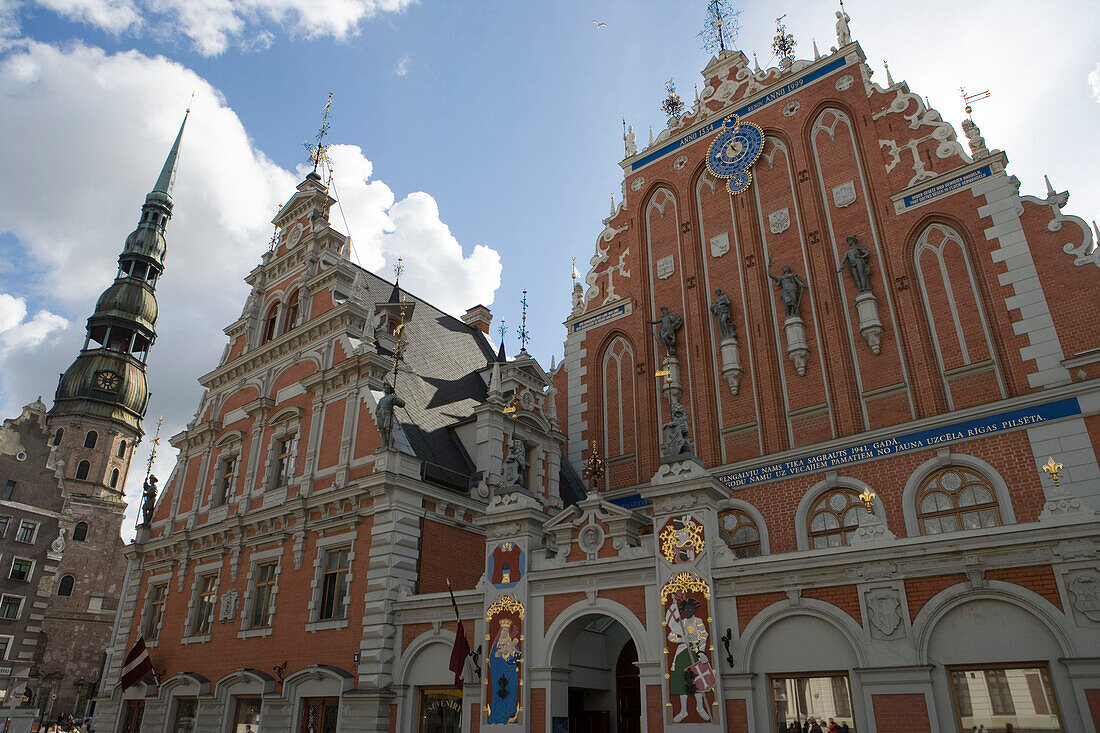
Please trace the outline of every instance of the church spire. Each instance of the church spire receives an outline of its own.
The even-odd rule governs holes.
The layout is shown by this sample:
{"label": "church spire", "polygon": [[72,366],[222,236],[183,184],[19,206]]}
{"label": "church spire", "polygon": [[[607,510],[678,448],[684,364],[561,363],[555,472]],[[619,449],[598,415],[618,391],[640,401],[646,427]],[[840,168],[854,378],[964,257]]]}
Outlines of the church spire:
{"label": "church spire", "polygon": [[178,133],[156,183],[149,195],[160,194],[167,198],[168,206],[172,205],[171,197],[174,186],[179,157],[180,146],[185,127],[190,110],[190,105],[186,111]]}

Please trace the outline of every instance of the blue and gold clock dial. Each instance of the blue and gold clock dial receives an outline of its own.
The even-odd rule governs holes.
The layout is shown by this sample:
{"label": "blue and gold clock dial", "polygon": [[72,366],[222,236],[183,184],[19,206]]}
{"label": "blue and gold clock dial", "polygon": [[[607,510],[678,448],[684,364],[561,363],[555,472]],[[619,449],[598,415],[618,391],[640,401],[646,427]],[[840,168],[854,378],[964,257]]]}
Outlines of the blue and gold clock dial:
{"label": "blue and gold clock dial", "polygon": [[761,129],[753,123],[739,123],[736,116],[732,115],[724,120],[724,128],[712,142],[708,150],[706,162],[708,170],[716,177],[727,179],[727,189],[732,194],[743,193],[751,184],[751,174],[749,170],[759,157],[763,147],[763,134]]}

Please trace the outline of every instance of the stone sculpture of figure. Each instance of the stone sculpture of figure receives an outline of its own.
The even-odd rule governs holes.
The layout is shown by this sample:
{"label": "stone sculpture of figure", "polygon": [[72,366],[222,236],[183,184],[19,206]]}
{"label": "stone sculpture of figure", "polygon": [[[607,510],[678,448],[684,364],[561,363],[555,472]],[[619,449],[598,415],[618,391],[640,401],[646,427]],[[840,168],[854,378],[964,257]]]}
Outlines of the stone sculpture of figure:
{"label": "stone sculpture of figure", "polygon": [[838,266],[837,273],[847,265],[854,284],[860,293],[871,291],[870,276],[871,269],[868,263],[870,254],[868,250],[858,243],[858,238],[854,235],[847,237],[848,248]]}
{"label": "stone sculpture of figure", "polygon": [[503,464],[503,482],[505,490],[514,490],[523,488],[523,475],[526,468],[526,447],[521,439],[513,437],[508,444],[508,451]]}
{"label": "stone sculpture of figure", "polygon": [[155,475],[149,475],[143,486],[143,499],[141,508],[142,514],[142,525],[149,526],[152,521],[157,495],[157,479]]}
{"label": "stone sculpture of figure", "polygon": [[631,125],[624,135],[625,147],[627,156],[634,156],[637,152],[636,137]]}
{"label": "stone sculpture of figure", "polygon": [[61,527],[59,531],[58,537],[53,540],[51,544],[51,550],[55,553],[60,553],[64,551],[66,544],[65,540],[66,528]]}
{"label": "stone sculpture of figure", "polygon": [[668,307],[660,306],[661,315],[655,320],[647,321],[648,324],[659,326],[658,333],[658,337],[664,346],[669,356],[676,357],[676,332],[682,327],[683,323],[682,319],[678,314],[669,311]]}
{"label": "stone sculpture of figure", "polygon": [[848,24],[850,17],[845,11],[837,11],[835,14],[837,19],[836,26],[836,30],[838,46],[842,47],[852,42],[850,31]]}
{"label": "stone sculpture of figure", "polygon": [[664,438],[664,448],[669,457],[676,457],[690,453],[691,448],[685,407],[677,402],[672,402],[670,420],[661,427]]}
{"label": "stone sculpture of figure", "polygon": [[785,317],[797,317],[799,314],[801,295],[806,286],[792,270],[789,266],[785,265],[781,267],[781,275],[776,276],[771,273],[771,259],[769,256],[768,265],[768,275],[775,283],[780,292],[780,296],[785,306]]}
{"label": "stone sculpture of figure", "polygon": [[720,289],[715,289],[716,301],[709,307],[716,319],[719,331],[720,337],[723,340],[731,339],[736,340],[737,336],[736,331],[736,327],[732,320],[731,309],[731,302],[727,295]]}
{"label": "stone sculpture of figure", "polygon": [[380,435],[383,448],[389,449],[394,447],[393,431],[395,422],[394,407],[404,407],[405,403],[403,399],[396,395],[393,386],[388,383],[383,383],[383,395],[377,403],[376,416],[376,422]]}

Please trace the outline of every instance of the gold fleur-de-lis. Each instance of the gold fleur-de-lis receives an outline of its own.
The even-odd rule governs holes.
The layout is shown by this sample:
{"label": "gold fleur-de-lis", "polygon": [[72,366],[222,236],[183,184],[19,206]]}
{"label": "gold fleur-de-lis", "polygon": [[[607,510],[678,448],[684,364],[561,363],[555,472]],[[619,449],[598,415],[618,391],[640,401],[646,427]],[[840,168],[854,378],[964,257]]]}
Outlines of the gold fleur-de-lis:
{"label": "gold fleur-de-lis", "polygon": [[869,514],[873,514],[873,501],[876,497],[876,494],[871,491],[869,487],[865,487],[865,491],[857,496],[863,502],[866,509]]}
{"label": "gold fleur-de-lis", "polygon": [[1054,483],[1057,488],[1059,485],[1060,473],[1063,468],[1063,464],[1055,462],[1053,458],[1048,456],[1048,462],[1042,466],[1042,469],[1049,474]]}

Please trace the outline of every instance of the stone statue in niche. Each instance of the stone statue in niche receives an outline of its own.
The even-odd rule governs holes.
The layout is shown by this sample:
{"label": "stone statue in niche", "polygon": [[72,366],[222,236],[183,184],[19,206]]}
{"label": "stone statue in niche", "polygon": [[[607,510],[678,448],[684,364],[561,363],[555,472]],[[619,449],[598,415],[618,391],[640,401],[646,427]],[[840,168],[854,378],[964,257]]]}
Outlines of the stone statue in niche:
{"label": "stone statue in niche", "polygon": [[691,443],[689,435],[686,412],[686,408],[678,402],[672,401],[671,406],[671,416],[669,421],[662,426],[664,449],[670,459],[689,454],[691,450]]}
{"label": "stone statue in niche", "polygon": [[405,403],[403,399],[396,395],[393,386],[388,383],[383,383],[383,395],[378,401],[376,411],[376,422],[384,449],[392,449],[394,445],[394,437],[393,433],[395,421],[394,411],[396,407],[404,407]]}
{"label": "stone statue in niche", "polygon": [[868,261],[870,254],[866,248],[860,245],[856,235],[847,237],[848,248],[840,262],[837,273],[847,265],[854,284],[860,293],[871,291],[870,277],[871,269]]}
{"label": "stone statue in niche", "polygon": [[141,509],[142,513],[142,526],[148,526],[151,524],[155,507],[157,492],[157,479],[155,475],[150,474],[144,483],[143,488],[143,497]]}
{"label": "stone statue in niche", "polygon": [[849,27],[850,16],[845,11],[837,11],[835,15],[837,19],[836,26],[836,31],[838,46],[842,47],[852,42],[852,39]]}
{"label": "stone statue in niche", "polygon": [[715,290],[716,300],[711,304],[710,309],[716,319],[719,331],[720,337],[723,340],[731,339],[736,340],[737,336],[736,327],[732,320],[731,307],[731,301],[725,293],[719,288]]}
{"label": "stone statue in niche", "polygon": [[523,488],[523,476],[527,466],[526,455],[526,447],[521,439],[514,437],[509,440],[508,451],[503,463],[503,488],[508,491],[515,491]]}
{"label": "stone statue in niche", "polygon": [[669,356],[676,357],[676,333],[683,325],[682,319],[678,314],[669,311],[668,307],[660,306],[661,315],[655,320],[647,321],[647,324],[659,326],[658,331],[658,337],[664,346]]}
{"label": "stone statue in niche", "polygon": [[801,296],[806,286],[788,265],[781,266],[781,275],[777,276],[771,273],[772,260],[769,255],[768,264],[768,275],[775,283],[780,293],[780,297],[784,304],[786,317],[799,317]]}

